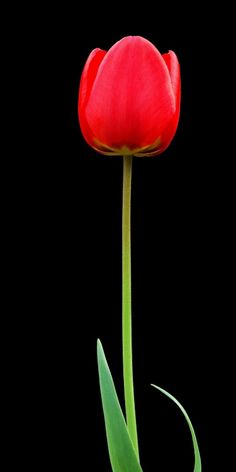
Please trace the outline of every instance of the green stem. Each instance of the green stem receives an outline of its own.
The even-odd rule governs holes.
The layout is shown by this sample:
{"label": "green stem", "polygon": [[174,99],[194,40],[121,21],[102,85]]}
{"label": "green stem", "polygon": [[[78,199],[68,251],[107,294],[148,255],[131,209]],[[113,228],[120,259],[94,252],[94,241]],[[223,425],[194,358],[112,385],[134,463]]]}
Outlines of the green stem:
{"label": "green stem", "polygon": [[131,249],[130,226],[131,204],[131,190],[132,168],[132,156],[124,156],[123,161],[123,201],[122,224],[122,326],[123,348],[123,365],[124,387],[125,400],[126,416],[128,431],[138,458],[139,459],[138,443],[134,394],[133,377],[132,350],[132,331],[131,308]]}

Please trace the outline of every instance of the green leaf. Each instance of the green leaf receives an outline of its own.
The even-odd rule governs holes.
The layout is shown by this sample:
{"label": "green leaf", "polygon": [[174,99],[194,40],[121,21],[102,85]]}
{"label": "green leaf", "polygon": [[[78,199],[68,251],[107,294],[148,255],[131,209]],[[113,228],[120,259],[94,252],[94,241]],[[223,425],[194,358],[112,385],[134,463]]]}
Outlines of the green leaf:
{"label": "green leaf", "polygon": [[181,404],[169,393],[163,389],[157,386],[152,384],[153,387],[159,390],[168,397],[174,402],[175,402],[182,412],[188,424],[192,437],[193,446],[194,450],[195,462],[194,468],[194,472],[201,472],[202,469],[201,464],[201,458],[196,436],[191,422],[189,417],[187,413]]}
{"label": "green leaf", "polygon": [[127,427],[119,402],[111,374],[104,353],[101,342],[98,339],[97,346],[97,352],[99,375],[100,388],[102,400],[103,409],[109,453],[113,472],[142,472],[142,469],[139,463],[132,443],[128,432]]}

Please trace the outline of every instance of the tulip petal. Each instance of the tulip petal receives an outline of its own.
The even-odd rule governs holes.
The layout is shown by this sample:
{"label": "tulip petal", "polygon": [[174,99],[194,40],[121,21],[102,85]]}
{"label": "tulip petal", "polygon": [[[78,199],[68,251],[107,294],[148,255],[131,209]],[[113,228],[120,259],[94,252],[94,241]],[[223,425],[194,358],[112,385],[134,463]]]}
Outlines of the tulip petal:
{"label": "tulip petal", "polygon": [[168,68],[172,85],[173,91],[175,97],[176,103],[176,109],[177,107],[179,112],[180,98],[180,68],[178,60],[176,55],[173,51],[169,51],[168,53],[162,55],[163,58]]}
{"label": "tulip petal", "polygon": [[94,137],[88,124],[85,115],[85,110],[94,81],[98,71],[98,69],[103,59],[107,52],[97,48],[91,52],[88,58],[83,71],[80,83],[79,91],[78,112],[79,120],[81,129],[84,137],[90,146],[94,147]]}
{"label": "tulip petal", "polygon": [[169,72],[175,98],[175,104],[176,106],[174,115],[168,124],[162,136],[162,140],[161,153],[168,147],[174,136],[178,125],[180,110],[181,91],[180,68],[179,63],[177,57],[173,51],[169,51],[169,53],[163,55],[163,59],[164,59],[167,65]]}
{"label": "tulip petal", "polygon": [[179,119],[180,109],[181,87],[180,74],[180,68],[178,60],[176,54],[172,51],[170,51],[162,56],[168,68],[174,96],[175,98],[175,112],[167,124],[165,129],[162,134],[159,141],[158,146],[156,146],[156,149],[152,149],[148,148],[143,153],[142,151],[135,154],[136,156],[141,157],[148,157],[155,156],[162,153],[169,145],[173,138],[175,134],[177,127]]}
{"label": "tulip petal", "polygon": [[136,150],[153,144],[163,132],[175,113],[176,103],[169,71],[166,62],[156,48],[146,39],[139,37],[126,37],[114,45],[106,54],[97,72],[85,109],[85,114],[87,125],[99,142],[117,150],[118,153],[123,147]]}

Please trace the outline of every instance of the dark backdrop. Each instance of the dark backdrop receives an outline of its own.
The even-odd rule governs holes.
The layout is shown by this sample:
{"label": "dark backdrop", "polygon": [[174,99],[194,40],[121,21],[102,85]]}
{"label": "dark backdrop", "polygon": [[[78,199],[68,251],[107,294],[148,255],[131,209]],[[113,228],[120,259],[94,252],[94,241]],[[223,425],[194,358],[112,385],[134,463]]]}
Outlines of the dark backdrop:
{"label": "dark backdrop", "polygon": [[96,341],[99,336],[102,341],[123,406],[121,351],[121,215],[122,159],[99,156],[83,140],[77,121],[77,99],[79,82],[84,63],[91,50],[96,47],[107,49],[124,35],[141,35],[153,42],[163,54],[170,49],[175,51],[180,61],[182,76],[182,102],[179,128],[172,144],[162,156],[153,158],[135,158],[133,166],[132,229],[133,323],[135,392],[142,467],[145,472],[156,470],[190,472],[193,468],[193,454],[190,435],[185,420],[174,404],[150,387],[150,383],[156,383],[169,391],[183,403],[193,422],[199,442],[205,472],[213,470],[215,418],[221,416],[214,397],[217,382],[222,379],[221,346],[227,335],[227,322],[215,314],[224,313],[226,296],[225,279],[226,239],[223,235],[228,212],[222,208],[222,197],[225,187],[225,167],[220,156],[216,154],[216,140],[220,142],[212,74],[214,56],[208,52],[219,45],[203,8],[194,6],[182,8],[162,7],[145,3],[139,5],[64,5],[31,13],[30,30],[34,37],[28,82],[32,90],[32,113],[27,117],[28,140],[27,153],[14,163],[15,177],[20,176],[18,197],[15,202],[18,240],[15,253],[19,261],[17,277],[19,286],[18,301],[23,312],[19,325],[27,340],[20,346],[25,358],[21,366],[20,386],[28,413],[25,421],[27,444],[20,452],[34,470],[43,467],[61,470],[110,470],[99,391],[96,358]]}

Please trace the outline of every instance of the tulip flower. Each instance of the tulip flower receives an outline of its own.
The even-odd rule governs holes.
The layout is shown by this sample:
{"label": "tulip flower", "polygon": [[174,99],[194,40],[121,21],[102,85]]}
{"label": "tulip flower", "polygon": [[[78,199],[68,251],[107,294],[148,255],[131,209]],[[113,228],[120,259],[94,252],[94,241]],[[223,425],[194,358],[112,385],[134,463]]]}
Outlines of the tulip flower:
{"label": "tulip flower", "polygon": [[[109,453],[113,472],[142,472],[139,456],[138,437],[136,418],[133,376],[132,351],[131,286],[131,249],[130,226],[131,196],[132,156],[156,156],[167,148],[174,136],[178,125],[180,108],[180,69],[177,57],[173,51],[163,55],[148,41],[141,37],[126,37],[116,43],[108,52],[98,49],[94,49],[87,60],[82,75],[80,84],[78,110],[80,126],[85,139],[92,148],[104,155],[123,155],[124,170],[123,175],[122,243],[122,324],[123,370],[125,405],[125,416],[121,409],[110,370],[100,340],[97,346],[97,353],[100,387]],[[181,404],[170,394],[160,387],[154,386],[178,405],[186,420],[191,433],[195,458],[194,472],[201,472],[201,459],[195,433],[189,417]]]}
{"label": "tulip flower", "polygon": [[177,57],[173,51],[163,55],[147,40],[141,37],[134,37],[130,36],[120,40],[107,52],[100,49],[93,49],[85,65],[80,84],[78,113],[81,129],[85,139],[89,145],[102,154],[116,155],[155,156],[164,151],[173,139],[178,124],[180,107],[180,70]]}

